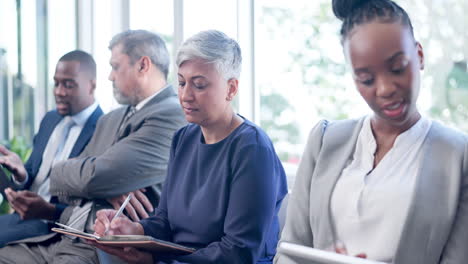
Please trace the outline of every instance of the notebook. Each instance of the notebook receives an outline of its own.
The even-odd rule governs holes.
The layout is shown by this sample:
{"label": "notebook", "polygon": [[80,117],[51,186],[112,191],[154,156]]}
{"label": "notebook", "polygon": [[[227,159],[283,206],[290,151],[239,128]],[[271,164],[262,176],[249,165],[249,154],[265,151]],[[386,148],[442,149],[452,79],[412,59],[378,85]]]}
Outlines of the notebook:
{"label": "notebook", "polygon": [[322,250],[286,242],[281,242],[277,250],[281,253],[288,256],[293,259],[298,261],[298,263],[319,264],[387,264],[385,263],[344,255]]}
{"label": "notebook", "polygon": [[157,252],[162,254],[183,255],[193,253],[196,249],[184,246],[174,243],[157,239],[149,236],[137,235],[119,235],[99,236],[80,231],[62,224],[56,223],[64,228],[52,228],[52,231],[63,234],[78,237],[87,240],[91,240],[103,245],[109,246],[120,247],[133,247],[152,252]]}

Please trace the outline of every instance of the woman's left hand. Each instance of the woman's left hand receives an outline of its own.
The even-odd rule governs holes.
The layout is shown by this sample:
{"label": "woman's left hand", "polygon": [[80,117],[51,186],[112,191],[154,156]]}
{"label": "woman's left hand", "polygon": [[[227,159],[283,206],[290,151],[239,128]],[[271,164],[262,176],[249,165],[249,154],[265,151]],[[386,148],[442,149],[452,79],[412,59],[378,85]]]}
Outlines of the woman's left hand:
{"label": "woman's left hand", "polygon": [[149,264],[156,262],[153,258],[152,254],[149,253],[144,251],[141,251],[133,247],[126,247],[122,248],[106,246],[100,244],[90,240],[90,244],[100,249],[109,254],[114,255],[127,262],[133,264],[133,263],[144,264],[148,263]]}
{"label": "woman's left hand", "polygon": [[[345,255],[349,255],[347,250],[346,247],[343,242],[339,241],[337,241],[335,246],[334,247],[334,251],[339,254]],[[360,258],[367,259],[367,254],[365,253],[360,253],[354,256],[355,257]]]}

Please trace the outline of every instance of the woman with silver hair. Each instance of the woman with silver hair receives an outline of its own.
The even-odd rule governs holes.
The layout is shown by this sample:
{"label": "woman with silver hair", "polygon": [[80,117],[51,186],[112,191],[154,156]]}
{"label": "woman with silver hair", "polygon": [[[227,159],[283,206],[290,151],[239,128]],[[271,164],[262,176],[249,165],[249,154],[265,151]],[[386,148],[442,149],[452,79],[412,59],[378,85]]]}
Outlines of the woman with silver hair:
{"label": "woman with silver hair", "polygon": [[154,216],[139,222],[131,222],[127,217],[119,217],[110,225],[110,221],[116,213],[112,210],[103,210],[98,212],[95,228],[97,234],[103,234],[106,227],[110,227],[108,234],[143,234],[198,249],[194,253],[183,256],[153,255],[131,248],[120,250],[109,248],[101,248],[130,262],[143,263],[272,263],[279,234],[279,227],[277,214],[283,198],[287,192],[286,180],[283,168],[267,135],[256,125],[234,112],[231,102],[237,93],[241,66],[241,52],[238,44],[220,31],[202,31],[186,41],[179,50],[177,57],[179,88],[179,99],[187,120],[190,124],[178,131],[173,139],[167,176],[160,203]]}

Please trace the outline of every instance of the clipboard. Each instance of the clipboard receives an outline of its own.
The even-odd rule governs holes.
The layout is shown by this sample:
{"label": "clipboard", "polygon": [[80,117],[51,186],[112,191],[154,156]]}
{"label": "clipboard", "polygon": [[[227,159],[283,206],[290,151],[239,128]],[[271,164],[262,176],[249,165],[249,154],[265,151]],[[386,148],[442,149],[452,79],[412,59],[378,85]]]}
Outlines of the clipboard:
{"label": "clipboard", "polygon": [[86,240],[90,240],[103,245],[117,247],[133,247],[141,249],[146,251],[159,253],[164,254],[180,255],[184,255],[193,253],[196,249],[194,248],[187,247],[174,243],[157,239],[149,236],[135,235],[117,235],[100,237],[93,234],[86,233],[69,227],[67,228],[52,228],[51,230],[58,233],[69,235],[81,238]]}
{"label": "clipboard", "polygon": [[317,249],[313,248],[292,243],[285,242],[281,242],[277,250],[277,251],[294,259],[295,260],[302,261],[298,263],[321,264],[387,264],[387,263],[369,260],[355,257],[351,256],[343,255],[332,252]]}

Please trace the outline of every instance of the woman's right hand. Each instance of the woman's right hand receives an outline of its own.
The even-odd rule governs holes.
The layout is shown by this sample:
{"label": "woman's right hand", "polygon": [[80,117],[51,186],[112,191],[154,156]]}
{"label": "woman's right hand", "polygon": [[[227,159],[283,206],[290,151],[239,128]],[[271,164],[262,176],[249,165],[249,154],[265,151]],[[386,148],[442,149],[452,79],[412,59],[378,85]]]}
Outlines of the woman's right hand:
{"label": "woman's right hand", "polygon": [[[349,255],[347,250],[346,247],[343,242],[339,241],[336,241],[334,247],[333,246],[335,253],[336,253],[344,255]],[[367,254],[365,253],[360,253],[354,256],[354,257],[366,259],[367,258]]]}
{"label": "woman's right hand", "polygon": [[136,222],[132,222],[127,216],[121,215],[114,219],[114,215],[118,212],[115,210],[107,209],[103,209],[96,213],[97,218],[96,218],[94,226],[95,234],[100,236],[109,235],[144,235],[144,231],[142,225]]}

